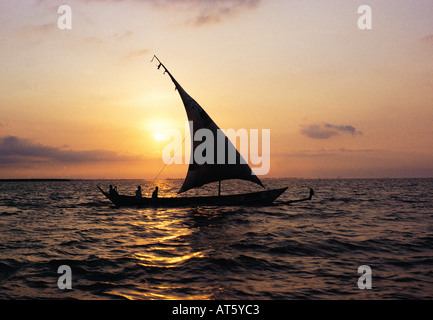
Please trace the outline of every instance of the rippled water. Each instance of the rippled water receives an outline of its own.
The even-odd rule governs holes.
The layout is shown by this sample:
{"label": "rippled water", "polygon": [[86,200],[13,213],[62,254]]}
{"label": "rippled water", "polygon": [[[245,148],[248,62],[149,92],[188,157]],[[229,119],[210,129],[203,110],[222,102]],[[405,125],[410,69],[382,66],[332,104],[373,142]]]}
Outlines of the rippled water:
{"label": "rippled water", "polygon": [[[277,201],[273,207],[205,207],[170,209],[115,208],[98,192],[96,185],[116,184],[121,193],[132,194],[139,183],[149,195],[154,187],[147,181],[76,181],[0,182],[0,299],[68,298],[89,299],[412,299],[433,299],[433,195],[433,179],[287,180],[264,180],[269,188],[289,186],[281,201],[305,197],[312,186],[316,194],[312,201],[289,205]],[[72,290],[60,290],[57,286],[59,265],[69,265],[72,271]],[[363,264],[372,268],[372,290],[358,289],[358,268]],[[172,195],[179,189],[182,180],[159,181],[160,195]],[[244,182],[223,182],[223,192],[258,190]],[[203,190],[204,194],[217,194],[217,185],[210,185]]]}

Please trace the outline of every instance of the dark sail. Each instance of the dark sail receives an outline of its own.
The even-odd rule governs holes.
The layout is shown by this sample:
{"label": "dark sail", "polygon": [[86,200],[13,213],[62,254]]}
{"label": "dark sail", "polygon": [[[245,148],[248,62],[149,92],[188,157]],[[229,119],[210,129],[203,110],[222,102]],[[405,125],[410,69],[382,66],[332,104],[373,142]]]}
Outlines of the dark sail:
{"label": "dark sail", "polygon": [[[158,68],[163,67],[170,77],[179,93],[184,105],[188,119],[192,125],[192,130],[190,130],[191,138],[191,157],[192,161],[189,166],[188,172],[183,184],[179,192],[180,193],[199,187],[212,182],[221,181],[231,179],[239,179],[253,182],[263,187],[263,185],[259,178],[253,173],[250,167],[239,153],[231,142],[219,128],[199,104],[189,95],[184,90],[160,61],[158,60],[160,64]],[[213,160],[198,164],[194,156],[196,149],[203,141],[194,141],[194,136],[199,129],[206,129],[213,133]],[[228,159],[230,154],[236,154],[236,162],[232,165]],[[225,141],[224,147],[218,146],[217,141]],[[223,155],[221,155],[223,149]]]}

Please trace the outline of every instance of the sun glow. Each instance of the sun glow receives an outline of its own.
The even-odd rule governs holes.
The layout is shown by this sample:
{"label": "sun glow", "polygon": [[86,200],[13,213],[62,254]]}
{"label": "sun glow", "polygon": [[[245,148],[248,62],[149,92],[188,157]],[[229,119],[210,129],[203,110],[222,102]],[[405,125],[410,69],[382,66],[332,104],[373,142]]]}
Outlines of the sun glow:
{"label": "sun glow", "polygon": [[159,132],[155,132],[154,135],[154,139],[158,141],[160,141],[164,140],[164,136],[161,132],[157,131]]}
{"label": "sun glow", "polygon": [[185,122],[181,121],[176,122],[171,119],[165,119],[155,118],[153,119],[147,119],[144,124],[143,127],[146,136],[152,139],[153,141],[158,143],[159,146],[161,142],[169,142],[172,136],[174,131],[179,132],[183,135],[185,130],[190,128],[185,129]]}

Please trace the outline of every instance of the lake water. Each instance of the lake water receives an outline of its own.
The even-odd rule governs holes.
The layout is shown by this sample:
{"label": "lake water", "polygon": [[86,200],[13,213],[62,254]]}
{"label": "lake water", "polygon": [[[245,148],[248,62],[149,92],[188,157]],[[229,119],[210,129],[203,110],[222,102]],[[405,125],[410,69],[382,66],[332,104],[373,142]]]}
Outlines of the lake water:
{"label": "lake water", "polygon": [[[308,299],[433,299],[433,179],[339,179],[331,180],[271,179],[263,181],[268,188],[290,187],[271,207],[206,207],[184,208],[115,208],[96,188],[97,183],[108,189],[109,184],[117,185],[119,192],[133,195],[137,185],[141,184],[145,195],[151,195],[154,185],[147,181],[136,180],[16,181],[0,181],[0,299],[250,299],[269,300]],[[248,183],[235,181],[222,183],[223,194],[260,190]],[[62,265],[70,266],[72,274],[72,290],[58,288],[58,268]],[[181,180],[157,181],[161,196],[174,195],[181,185]],[[371,267],[371,289],[360,290],[358,268],[363,265]],[[281,202],[307,196],[310,187],[315,190],[314,200],[290,205]],[[212,184],[201,190],[201,194],[217,194],[217,184]],[[196,190],[186,194],[195,195]]]}

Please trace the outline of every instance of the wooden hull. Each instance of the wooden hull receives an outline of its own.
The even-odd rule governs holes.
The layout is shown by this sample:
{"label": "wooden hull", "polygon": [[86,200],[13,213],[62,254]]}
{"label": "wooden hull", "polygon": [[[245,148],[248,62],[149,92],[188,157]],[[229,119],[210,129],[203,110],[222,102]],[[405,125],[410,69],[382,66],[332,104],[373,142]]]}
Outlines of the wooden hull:
{"label": "wooden hull", "polygon": [[98,186],[99,190],[115,205],[119,207],[177,207],[200,206],[253,206],[270,205],[283,193],[288,189],[286,188],[276,189],[272,190],[243,194],[216,196],[190,197],[163,197],[155,199],[149,198],[137,198],[133,196],[117,195],[111,195],[103,190]]}

